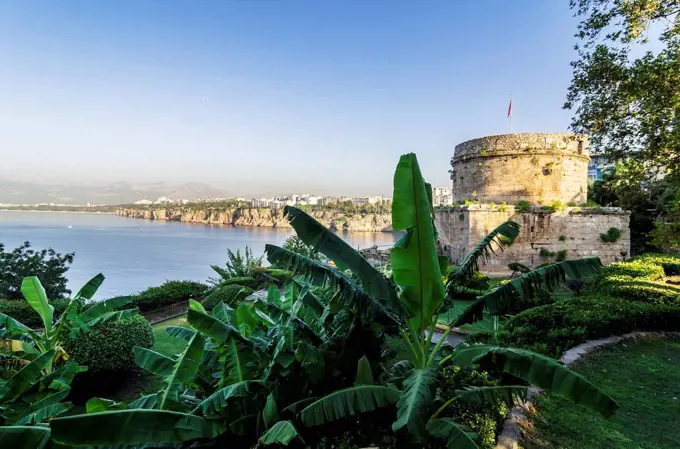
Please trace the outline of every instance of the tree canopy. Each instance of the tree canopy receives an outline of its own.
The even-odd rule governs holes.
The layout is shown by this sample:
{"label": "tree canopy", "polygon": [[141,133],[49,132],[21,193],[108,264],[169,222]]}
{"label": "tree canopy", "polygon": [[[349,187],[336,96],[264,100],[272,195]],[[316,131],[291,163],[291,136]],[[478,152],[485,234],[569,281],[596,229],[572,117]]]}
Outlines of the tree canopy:
{"label": "tree canopy", "polygon": [[592,146],[616,160],[632,157],[646,162],[650,168],[648,175],[653,175],[652,167],[675,173],[680,169],[680,23],[678,19],[680,0],[571,0],[570,4],[576,16],[581,18],[576,34],[578,58],[572,62],[573,76],[564,107],[575,111],[571,126],[574,131],[590,135]]}

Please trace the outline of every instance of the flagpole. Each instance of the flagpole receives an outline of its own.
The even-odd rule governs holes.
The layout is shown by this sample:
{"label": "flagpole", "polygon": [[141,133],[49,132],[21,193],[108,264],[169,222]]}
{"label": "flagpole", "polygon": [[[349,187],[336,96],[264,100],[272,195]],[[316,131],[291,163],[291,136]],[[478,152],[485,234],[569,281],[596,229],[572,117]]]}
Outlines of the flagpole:
{"label": "flagpole", "polygon": [[510,100],[509,119],[509,133],[512,134],[512,95],[511,93]]}

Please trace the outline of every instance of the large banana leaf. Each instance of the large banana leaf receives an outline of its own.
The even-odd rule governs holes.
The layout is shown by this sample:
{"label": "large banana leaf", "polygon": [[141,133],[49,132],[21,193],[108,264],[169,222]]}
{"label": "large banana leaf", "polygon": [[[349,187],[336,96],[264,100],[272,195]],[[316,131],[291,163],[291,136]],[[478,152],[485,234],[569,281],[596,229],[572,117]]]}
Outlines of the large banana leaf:
{"label": "large banana leaf", "polygon": [[161,394],[159,408],[164,410],[169,404],[168,399],[174,402],[178,402],[178,388],[182,385],[192,385],[197,374],[205,347],[205,339],[202,334],[197,332],[192,338],[183,353],[179,356],[175,362],[171,373],[164,378],[165,387]]}
{"label": "large banana leaf", "polygon": [[69,338],[76,338],[82,336],[90,331],[96,325],[111,321],[118,321],[138,315],[138,309],[128,309],[126,310],[107,312],[100,316],[80,325],[69,332]]}
{"label": "large banana leaf", "polygon": [[502,370],[531,384],[539,387],[550,393],[555,393],[598,412],[607,417],[611,416],[619,407],[615,400],[580,375],[554,359],[529,351],[520,349],[495,347],[491,349],[486,353],[476,358],[474,362],[482,365],[491,364]]}
{"label": "large banana leaf", "polygon": [[46,447],[50,441],[50,437],[51,433],[49,428],[36,426],[0,426],[0,448],[17,449],[41,449]]}
{"label": "large banana leaf", "polygon": [[516,299],[531,297],[540,289],[552,291],[567,280],[574,280],[588,278],[596,275],[601,271],[602,265],[598,256],[580,259],[568,260],[542,267],[522,275],[478,298],[454,321],[453,326],[458,326],[481,319],[485,308],[493,315],[503,314],[507,308],[508,303]]}
{"label": "large banana leaf", "polygon": [[106,314],[107,313],[112,312],[125,306],[133,302],[133,297],[118,297],[98,302],[94,305],[80,314],[80,318],[86,323],[87,323]]}
{"label": "large banana leaf", "polygon": [[294,438],[298,436],[298,433],[293,424],[289,421],[279,421],[266,432],[259,440],[260,444],[264,445],[277,444],[287,446]]}
{"label": "large banana leaf", "polygon": [[196,413],[200,412],[204,416],[210,417],[217,415],[226,408],[230,399],[236,397],[243,397],[248,396],[254,393],[255,389],[264,386],[265,382],[252,380],[254,381],[245,381],[236,383],[220,389],[201,402],[194,411]]}
{"label": "large banana leaf", "polygon": [[448,449],[478,449],[478,447],[473,440],[478,436],[476,434],[469,432],[461,425],[450,419],[445,418],[429,421],[427,424],[427,432],[434,437],[445,440]]}
{"label": "large banana leaf", "polygon": [[406,231],[407,235],[402,239],[400,243],[391,249],[391,264],[395,282],[402,287],[400,298],[413,318],[409,320],[410,327],[416,332],[428,327],[434,314],[444,299],[444,287],[442,282],[438,256],[436,251],[435,232],[431,204],[429,200],[428,192],[415,155],[411,153],[401,156],[394,177],[394,194],[392,210],[392,226],[395,231]]}
{"label": "large banana leaf", "polygon": [[278,408],[274,394],[270,393],[267,397],[264,408],[262,414],[263,421],[266,428],[270,428],[279,421],[279,415]]}
{"label": "large banana leaf", "polygon": [[526,400],[528,387],[522,386],[489,386],[487,387],[470,387],[463,390],[456,390],[456,398],[469,404],[481,405],[492,404],[498,401],[503,401],[510,405],[516,402]]}
{"label": "large banana leaf", "polygon": [[128,409],[155,409],[158,403],[159,397],[158,392],[153,394],[143,396],[136,400],[129,403],[128,405]]}
{"label": "large banana leaf", "polygon": [[15,319],[3,313],[0,313],[0,329],[5,329],[17,333],[32,333],[32,329]]}
{"label": "large banana leaf", "polygon": [[191,329],[185,327],[179,326],[168,326],[165,331],[167,335],[172,337],[184,339],[188,341],[192,338],[195,333],[195,331]]}
{"label": "large banana leaf", "polygon": [[134,359],[138,366],[151,373],[162,377],[166,377],[172,373],[176,360],[146,348],[135,346],[133,349]]}
{"label": "large banana leaf", "polygon": [[118,402],[108,399],[95,397],[88,400],[86,404],[86,413],[97,413],[107,411],[120,410],[124,410],[128,409],[128,405],[123,402]]}
{"label": "large banana leaf", "polygon": [[252,357],[252,347],[247,347],[234,338],[230,338],[224,345],[224,373],[220,382],[221,385],[227,385],[252,379],[252,370],[248,366],[248,359]]}
{"label": "large banana leaf", "polygon": [[39,409],[25,416],[14,424],[21,426],[28,426],[45,422],[47,420],[60,415],[70,410],[73,405],[69,402],[64,403],[56,403]]}
{"label": "large banana leaf", "polygon": [[368,294],[356,283],[343,273],[312,259],[274,245],[266,244],[265,249],[268,261],[274,265],[292,271],[294,275],[303,277],[311,284],[317,286],[327,286],[337,290],[339,299],[348,307],[356,306],[357,311],[368,321],[374,320],[387,325],[399,324],[399,320],[394,315],[392,311],[375,298]]}
{"label": "large banana leaf", "polygon": [[301,420],[307,426],[314,426],[323,424],[327,422],[345,418],[362,413],[373,411],[378,408],[393,404],[399,400],[400,392],[392,387],[370,385],[360,385],[337,391],[319,399],[303,409],[300,413]]}
{"label": "large banana leaf", "polygon": [[91,299],[94,295],[105,279],[104,275],[101,272],[88,281],[76,294],[73,298],[77,300],[82,299]]}
{"label": "large banana leaf", "polygon": [[479,257],[485,260],[490,258],[492,254],[495,254],[492,244],[495,244],[498,249],[503,250],[508,241],[514,241],[519,234],[520,229],[520,225],[510,220],[508,220],[497,227],[482,240],[463,260],[449,276],[447,280],[446,289],[449,294],[455,293],[456,289],[461,287],[464,282],[472,277],[473,274],[479,269],[478,264]]}
{"label": "large banana leaf", "polygon": [[402,307],[394,287],[384,275],[370,264],[362,255],[334,233],[330,231],[320,223],[300,209],[287,205],[284,209],[284,215],[288,217],[292,226],[295,230],[298,237],[306,244],[312,246],[335,262],[340,270],[348,269],[359,278],[366,293],[376,298],[391,309],[398,311]]}
{"label": "large banana leaf", "polygon": [[434,398],[434,390],[437,371],[435,368],[425,368],[423,369],[413,369],[410,375],[404,382],[404,390],[401,395],[397,404],[397,421],[394,422],[392,427],[395,432],[406,426],[410,433],[419,441],[424,435],[427,413],[433,402]]}
{"label": "large banana leaf", "polygon": [[202,438],[212,438],[218,435],[221,430],[212,423],[201,417],[189,414],[168,411],[135,409],[131,410],[112,411],[90,414],[72,416],[54,419],[50,423],[53,440],[57,443],[76,446],[97,445],[126,445],[131,444],[181,442]]}
{"label": "large banana leaf", "polygon": [[236,338],[244,342],[249,342],[239,332],[237,329],[232,326],[227,324],[215,317],[196,310],[189,309],[187,313],[187,322],[195,329],[220,343],[224,343],[230,338]]}
{"label": "large banana leaf", "polygon": [[26,365],[12,376],[4,383],[0,385],[0,401],[7,401],[12,400],[18,397],[33,385],[40,379],[42,370],[46,368],[51,364],[56,350],[52,349],[44,353]]}
{"label": "large banana leaf", "polygon": [[36,276],[30,276],[23,279],[21,287],[21,292],[29,304],[39,315],[42,319],[45,331],[47,334],[51,331],[53,323],[53,314],[54,310],[53,306],[49,304],[45,291],[39,280]]}

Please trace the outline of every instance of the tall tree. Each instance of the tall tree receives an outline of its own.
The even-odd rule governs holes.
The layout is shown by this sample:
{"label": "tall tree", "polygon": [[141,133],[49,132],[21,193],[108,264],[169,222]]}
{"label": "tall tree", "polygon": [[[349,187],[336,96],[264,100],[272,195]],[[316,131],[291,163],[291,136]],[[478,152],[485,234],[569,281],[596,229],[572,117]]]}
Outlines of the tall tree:
{"label": "tall tree", "polygon": [[591,144],[616,161],[630,157],[643,161],[649,166],[648,176],[654,175],[652,168],[662,167],[665,172],[677,173],[680,169],[680,23],[678,15],[680,11],[680,0],[570,0],[571,8],[581,20],[576,34],[578,58],[572,62],[573,77],[564,108],[575,111],[571,126],[574,131],[591,135]]}

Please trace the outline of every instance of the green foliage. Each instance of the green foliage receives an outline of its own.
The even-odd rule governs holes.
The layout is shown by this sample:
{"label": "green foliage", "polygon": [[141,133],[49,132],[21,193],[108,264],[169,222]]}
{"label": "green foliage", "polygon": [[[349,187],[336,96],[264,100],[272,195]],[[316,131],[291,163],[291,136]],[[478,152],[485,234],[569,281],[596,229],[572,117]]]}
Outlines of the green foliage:
{"label": "green foliage", "polygon": [[[13,318],[32,328],[40,327],[42,324],[42,319],[26,301],[10,300],[0,300],[0,313],[4,314]],[[62,313],[69,303],[69,299],[58,299],[50,302],[54,308],[54,314],[57,318]]]}
{"label": "green foliage", "polygon": [[227,257],[228,259],[224,268],[214,265],[210,266],[220,277],[216,279],[212,279],[212,283],[218,283],[222,280],[226,280],[235,277],[250,277],[254,269],[262,266],[264,256],[255,257],[250,249],[247,245],[242,256],[240,249],[237,249],[235,254],[231,249],[227,249]]}
{"label": "green foliage", "polygon": [[611,243],[615,242],[620,238],[622,234],[621,230],[617,228],[612,227],[611,226],[606,233],[600,234],[600,240],[603,242],[607,243]]}
{"label": "green foliage", "polygon": [[242,300],[253,293],[253,290],[244,286],[236,284],[230,284],[228,285],[220,286],[213,289],[210,293],[206,295],[202,302],[203,306],[208,310],[212,310],[218,303],[222,302],[231,307],[236,308]]}
{"label": "green foliage", "polygon": [[68,339],[63,343],[68,354],[78,363],[89,367],[90,371],[108,371],[127,370],[135,366],[133,347],[137,346],[150,349],[154,343],[153,329],[143,316],[138,315],[116,321],[109,321],[93,326],[90,332],[80,337]]}
{"label": "green foliage", "polygon": [[191,299],[197,299],[201,298],[208,288],[205,284],[193,281],[167,281],[159,286],[151,287],[134,296],[133,304],[138,307],[141,311],[146,312]]}
{"label": "green foliage", "polygon": [[551,212],[560,212],[565,211],[566,207],[563,202],[559,200],[554,201],[548,205],[544,206],[541,207],[541,210]]}
{"label": "green foliage", "polygon": [[509,207],[506,201],[504,201],[500,204],[499,209],[499,211],[502,212],[507,212],[509,209]]}
{"label": "green foliage", "polygon": [[[451,417],[468,427],[478,435],[476,442],[481,449],[494,449],[496,442],[496,437],[509,410],[506,401],[498,400],[483,404],[469,404],[458,399],[450,403],[442,413],[443,417]],[[477,387],[496,386],[500,384],[499,379],[491,379],[487,372],[469,368],[463,369],[454,365],[449,365],[442,369],[440,382],[437,395],[442,398],[455,398],[458,391],[471,387]]]}
{"label": "green foliage", "polygon": [[560,241],[566,241],[567,237],[566,239],[566,236],[562,235],[560,235],[558,239]]}
{"label": "green foliage", "polygon": [[325,256],[312,246],[305,244],[303,240],[299,237],[297,235],[293,235],[285,240],[282,247],[288,250],[302,255],[316,260],[321,260],[325,259]]}
{"label": "green foliage", "polygon": [[539,251],[539,256],[545,258],[551,258],[555,256],[557,254],[556,253],[549,250],[544,247],[541,247]]}
{"label": "green foliage", "polygon": [[561,262],[567,259],[567,255],[568,251],[565,249],[561,249],[563,250],[558,250],[556,253],[555,261],[557,262]]}
{"label": "green foliage", "polygon": [[65,276],[74,257],[74,253],[62,254],[55,252],[52,248],[34,251],[28,241],[11,251],[6,251],[4,245],[0,243],[0,298],[14,300],[22,300],[23,296],[20,291],[21,283],[25,277],[35,276],[40,279],[45,289],[47,296],[56,300],[62,298],[71,293],[67,288],[67,280]]}
{"label": "green foliage", "polygon": [[[264,286],[265,282],[262,280],[255,277],[247,276],[242,277],[234,277],[224,280],[218,284],[222,286],[233,285],[235,284],[247,287],[253,290],[257,290]],[[280,271],[285,271],[284,269]]]}
{"label": "green foliage", "polygon": [[515,203],[515,211],[518,213],[528,213],[532,211],[532,206],[530,202],[525,200],[520,200]]}
{"label": "green foliage", "polygon": [[603,151],[612,160],[620,160],[629,157],[659,167],[665,167],[670,173],[677,173],[680,158],[674,149],[680,147],[680,139],[677,129],[677,106],[680,95],[680,85],[676,81],[680,73],[680,22],[677,0],[642,1],[634,2],[623,0],[574,0],[571,7],[581,19],[576,36],[581,41],[577,44],[578,56],[572,63],[573,77],[564,108],[576,110],[571,126],[574,131],[588,135],[593,146]]}

